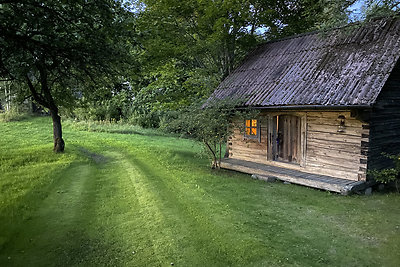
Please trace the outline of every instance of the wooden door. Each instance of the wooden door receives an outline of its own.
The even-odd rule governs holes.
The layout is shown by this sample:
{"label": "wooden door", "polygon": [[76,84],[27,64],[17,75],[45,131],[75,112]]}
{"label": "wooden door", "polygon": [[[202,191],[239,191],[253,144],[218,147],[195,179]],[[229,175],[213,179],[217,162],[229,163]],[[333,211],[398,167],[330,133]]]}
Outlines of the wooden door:
{"label": "wooden door", "polygon": [[272,133],[273,139],[272,152],[273,156],[273,160],[288,162],[300,163],[300,141],[301,143],[300,127],[301,121],[299,117],[290,115],[281,115],[277,116],[274,116],[273,121]]}

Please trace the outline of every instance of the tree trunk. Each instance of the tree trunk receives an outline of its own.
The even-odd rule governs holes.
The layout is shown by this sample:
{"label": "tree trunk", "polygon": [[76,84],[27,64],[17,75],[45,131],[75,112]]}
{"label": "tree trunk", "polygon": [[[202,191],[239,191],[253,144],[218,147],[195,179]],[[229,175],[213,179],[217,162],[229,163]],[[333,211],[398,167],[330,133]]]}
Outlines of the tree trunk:
{"label": "tree trunk", "polygon": [[[217,163],[217,158],[216,151],[212,149],[212,148],[209,143],[205,140],[203,140],[204,145],[205,144],[209,151],[211,155],[212,159],[212,169],[216,169],[218,164]],[[215,144],[214,147],[215,149]]]}
{"label": "tree trunk", "polygon": [[61,119],[59,115],[58,114],[57,110],[52,110],[50,111],[53,123],[53,134],[54,146],[53,151],[57,153],[64,152],[64,150],[65,144],[63,139],[62,138],[62,132]]}
{"label": "tree trunk", "polygon": [[219,154],[218,169],[222,168],[221,167],[221,163],[222,155],[222,145],[220,140],[219,145]]}
{"label": "tree trunk", "polygon": [[62,137],[62,132],[61,119],[58,113],[58,108],[52,96],[48,83],[47,75],[47,71],[44,67],[43,68],[44,64],[36,64],[40,74],[41,93],[39,93],[33,84],[28,75],[26,75],[27,84],[32,94],[33,99],[40,105],[49,109],[52,118],[53,126],[53,136],[54,146],[53,151],[57,153],[64,152],[65,143]]}

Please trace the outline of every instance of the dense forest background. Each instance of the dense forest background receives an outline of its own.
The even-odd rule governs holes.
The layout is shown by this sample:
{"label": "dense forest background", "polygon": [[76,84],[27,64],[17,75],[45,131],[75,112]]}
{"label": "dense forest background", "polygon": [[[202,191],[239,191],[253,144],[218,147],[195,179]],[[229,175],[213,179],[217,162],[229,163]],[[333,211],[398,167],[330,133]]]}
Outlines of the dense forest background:
{"label": "dense forest background", "polygon": [[2,110],[21,109],[21,103],[35,104],[33,110],[51,114],[53,118],[54,138],[62,140],[60,117],[71,117],[77,120],[122,121],[146,127],[164,127],[189,107],[200,105],[216,87],[243,59],[247,53],[263,42],[296,34],[342,26],[355,21],[367,21],[376,17],[397,15],[400,1],[386,0],[368,0],[364,1],[348,0],[145,0],[94,0],[68,2],[59,0],[39,1],[35,0],[13,1],[0,1],[0,97]]}

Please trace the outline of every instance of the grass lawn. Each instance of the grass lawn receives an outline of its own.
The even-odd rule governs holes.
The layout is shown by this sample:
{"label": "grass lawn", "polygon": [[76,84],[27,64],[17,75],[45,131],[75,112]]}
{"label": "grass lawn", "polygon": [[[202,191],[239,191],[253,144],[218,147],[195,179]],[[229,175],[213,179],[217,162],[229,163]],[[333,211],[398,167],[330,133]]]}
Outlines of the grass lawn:
{"label": "grass lawn", "polygon": [[371,196],[342,196],[299,186],[253,180],[247,175],[226,171],[211,171],[207,160],[196,155],[202,148],[192,141],[159,134],[154,131],[123,127],[110,127],[109,132],[89,132],[84,125],[65,124],[66,153],[52,154],[51,122],[49,118],[36,118],[18,122],[0,123],[0,266],[172,266],[234,266],[400,266],[400,194],[375,194]]}

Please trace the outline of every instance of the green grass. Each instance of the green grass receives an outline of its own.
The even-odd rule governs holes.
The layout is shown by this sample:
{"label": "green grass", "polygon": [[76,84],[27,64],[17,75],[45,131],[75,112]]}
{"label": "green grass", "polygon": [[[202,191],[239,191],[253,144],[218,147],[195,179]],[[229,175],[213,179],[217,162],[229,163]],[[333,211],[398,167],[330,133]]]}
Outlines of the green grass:
{"label": "green grass", "polygon": [[164,135],[135,127],[104,125],[89,133],[87,127],[69,122],[65,124],[66,153],[52,154],[50,118],[36,118],[18,122],[0,123],[0,266],[169,266],[178,266],[400,266],[400,196],[396,194],[375,194],[371,196],[342,196],[299,186],[253,180],[247,175],[226,171],[211,171],[207,159],[196,156],[202,147],[192,141]]}

